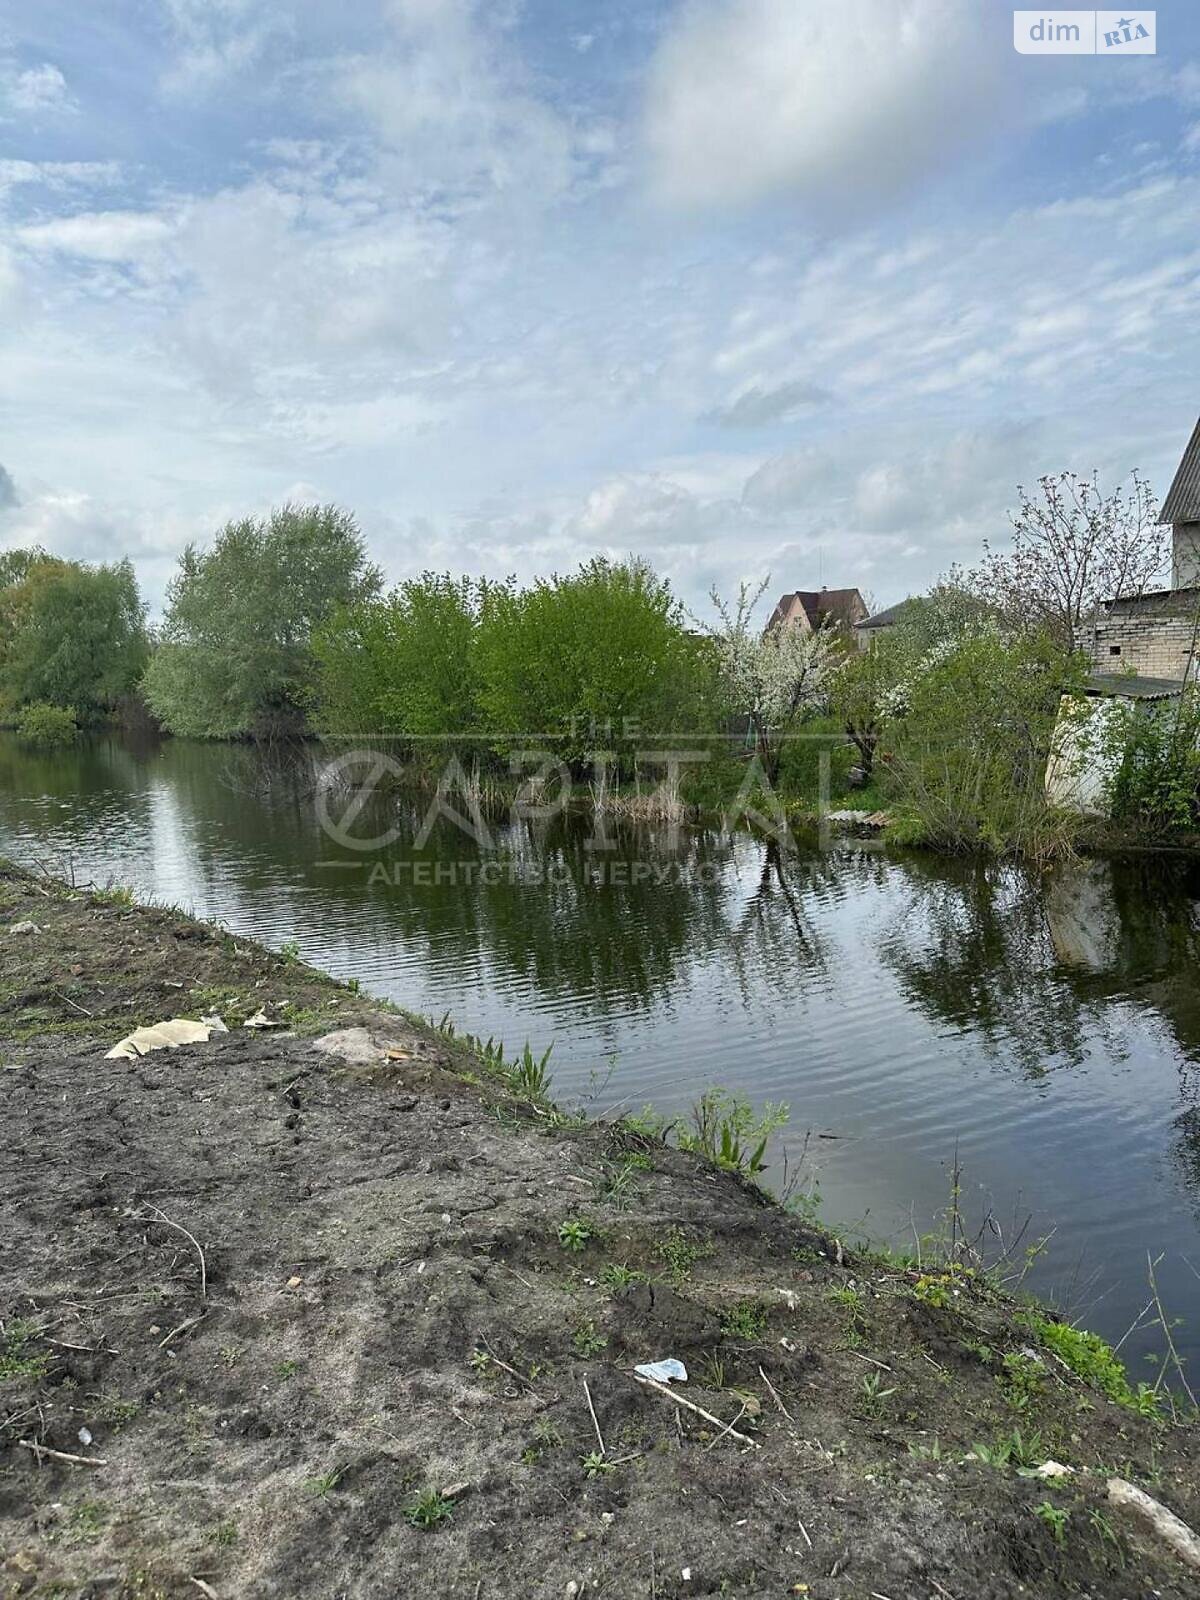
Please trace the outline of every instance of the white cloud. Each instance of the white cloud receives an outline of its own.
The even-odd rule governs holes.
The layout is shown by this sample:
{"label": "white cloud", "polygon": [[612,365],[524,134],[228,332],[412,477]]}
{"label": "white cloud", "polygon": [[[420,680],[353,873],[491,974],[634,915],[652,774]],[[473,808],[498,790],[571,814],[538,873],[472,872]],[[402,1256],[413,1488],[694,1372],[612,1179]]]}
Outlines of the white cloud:
{"label": "white cloud", "polygon": [[706,502],[682,485],[658,473],[616,478],[596,487],[587,496],[581,509],[566,520],[564,532],[584,547],[603,547],[620,551],[654,549],[706,539],[737,518],[737,507],[720,500]]}
{"label": "white cloud", "polygon": [[22,292],[22,282],[13,251],[0,242],[0,315],[9,316],[15,308]]}
{"label": "white cloud", "polygon": [[9,510],[18,504],[18,495],[11,475],[4,466],[0,463],[0,513]]}
{"label": "white cloud", "polygon": [[336,75],[343,102],[360,114],[386,149],[396,180],[444,203],[444,189],[457,201],[503,195],[505,207],[522,214],[528,205],[564,192],[575,170],[575,134],[570,122],[534,91],[506,33],[504,11],[476,0],[395,0],[387,7],[392,30],[385,50],[343,60]]}
{"label": "white cloud", "polygon": [[217,91],[223,83],[257,65],[273,36],[289,31],[286,17],[268,0],[162,0],[165,17],[176,51],[161,79],[161,87],[167,95],[196,96]]}
{"label": "white cloud", "polygon": [[97,213],[81,213],[23,227],[18,230],[18,238],[26,248],[38,253],[52,252],[109,263],[144,261],[168,242],[177,229],[167,217],[152,213],[125,211],[109,211]]}
{"label": "white cloud", "polygon": [[700,0],[683,8],[663,39],[650,73],[644,130],[655,191],[670,204],[692,207],[740,205],[787,192],[827,214],[863,211],[943,166],[979,133],[989,131],[1004,115],[1001,79],[1005,57],[973,8],[954,0],[841,0],[835,5],[798,5],[795,0]]}
{"label": "white cloud", "polygon": [[809,503],[827,501],[835,483],[837,470],[833,457],[824,446],[811,446],[788,452],[765,461],[748,477],[743,488],[743,498],[751,507],[767,513],[791,510]]}
{"label": "white cloud", "polygon": [[0,61],[0,121],[18,119],[36,119],[51,115],[59,115],[77,110],[76,104],[68,89],[66,80],[60,69],[47,61],[35,67],[19,70],[13,62]]}
{"label": "white cloud", "polygon": [[51,190],[63,190],[79,186],[100,187],[116,183],[122,172],[117,162],[65,162],[0,159],[0,201],[10,191],[20,186],[45,188]]}

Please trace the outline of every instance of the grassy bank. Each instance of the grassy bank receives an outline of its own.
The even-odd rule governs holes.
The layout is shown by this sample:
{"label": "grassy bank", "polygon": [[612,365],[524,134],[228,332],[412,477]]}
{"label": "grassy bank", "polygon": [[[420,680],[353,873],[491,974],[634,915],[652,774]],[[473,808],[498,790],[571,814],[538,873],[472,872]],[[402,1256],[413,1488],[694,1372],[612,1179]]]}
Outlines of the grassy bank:
{"label": "grassy bank", "polygon": [[[6,1135],[0,1154],[6,1240],[0,1270],[0,1595],[133,1596],[578,1596],[807,1595],[822,1600],[1195,1593],[1196,1575],[1142,1517],[1109,1499],[1108,1479],[1128,1479],[1194,1525],[1200,1522],[1196,1425],[1130,1380],[1112,1351],[958,1263],[902,1263],[857,1251],[646,1123],[587,1124],[553,1109],[539,1062],[484,1052],[214,927],[0,868],[0,1091]],[[136,1025],[215,1013],[230,1029],[196,1045],[113,1061],[105,1053]],[[689,1382],[666,1391],[638,1382],[633,1366],[670,1355],[686,1363]],[[1073,1470],[1040,1477],[1048,1459]]]}

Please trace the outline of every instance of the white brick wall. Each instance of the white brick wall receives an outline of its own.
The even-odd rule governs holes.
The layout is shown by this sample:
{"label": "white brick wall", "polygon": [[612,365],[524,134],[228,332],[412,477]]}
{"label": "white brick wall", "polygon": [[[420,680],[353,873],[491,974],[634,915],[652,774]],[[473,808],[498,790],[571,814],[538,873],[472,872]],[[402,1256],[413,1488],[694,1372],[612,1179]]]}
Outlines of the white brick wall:
{"label": "white brick wall", "polygon": [[1077,643],[1091,659],[1093,670],[1100,673],[1131,671],[1144,676],[1183,680],[1192,648],[1195,622],[1191,616],[1171,617],[1144,615],[1099,619],[1094,627],[1090,624],[1081,629]]}

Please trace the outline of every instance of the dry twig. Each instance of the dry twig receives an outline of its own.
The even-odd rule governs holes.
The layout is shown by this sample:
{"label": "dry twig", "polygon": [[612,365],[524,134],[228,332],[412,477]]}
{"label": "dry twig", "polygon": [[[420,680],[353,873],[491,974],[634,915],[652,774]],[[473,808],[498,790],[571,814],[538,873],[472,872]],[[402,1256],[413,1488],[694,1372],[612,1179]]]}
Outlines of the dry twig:
{"label": "dry twig", "polygon": [[654,1380],[635,1374],[635,1380],[640,1384],[666,1397],[675,1405],[686,1409],[698,1415],[711,1424],[727,1432],[729,1436],[748,1446],[756,1449],[760,1448],[757,1441],[737,1431],[732,1427],[694,1403]]}
{"label": "dry twig", "polygon": [[193,1234],[187,1229],[170,1218],[156,1206],[146,1205],[135,1216],[149,1213],[150,1218],[158,1221],[183,1235],[195,1249],[198,1259],[200,1271],[200,1293],[202,1301],[207,1299],[207,1269],[205,1253]]}
{"label": "dry twig", "polygon": [[39,1460],[44,1456],[57,1461],[91,1467],[108,1466],[107,1458],[88,1457],[62,1452],[30,1440],[17,1440],[18,1446],[33,1452]]}
{"label": "dry twig", "polygon": [[774,1386],[760,1364],[758,1370],[776,1406],[789,1422],[795,1423],[791,1416]]}
{"label": "dry twig", "polygon": [[585,1378],[582,1384],[598,1442],[601,1456],[605,1457],[607,1453],[604,1441],[597,1418],[588,1383]]}

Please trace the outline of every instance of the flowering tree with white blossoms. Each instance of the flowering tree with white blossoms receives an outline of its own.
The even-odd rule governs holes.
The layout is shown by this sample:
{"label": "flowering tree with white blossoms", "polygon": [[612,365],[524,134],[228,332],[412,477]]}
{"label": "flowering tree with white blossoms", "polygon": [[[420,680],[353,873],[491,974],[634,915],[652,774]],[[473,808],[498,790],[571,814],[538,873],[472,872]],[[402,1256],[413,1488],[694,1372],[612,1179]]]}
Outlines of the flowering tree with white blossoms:
{"label": "flowering tree with white blossoms", "polygon": [[751,618],[770,581],[768,574],[754,590],[743,582],[734,605],[727,604],[714,588],[710,595],[719,617],[719,625],[705,628],[716,648],[720,674],[735,710],[748,715],[764,773],[771,786],[777,782],[783,742],[797,722],[821,704],[842,657],[837,636],[830,626],[808,631],[796,625],[781,625],[762,631]]}

